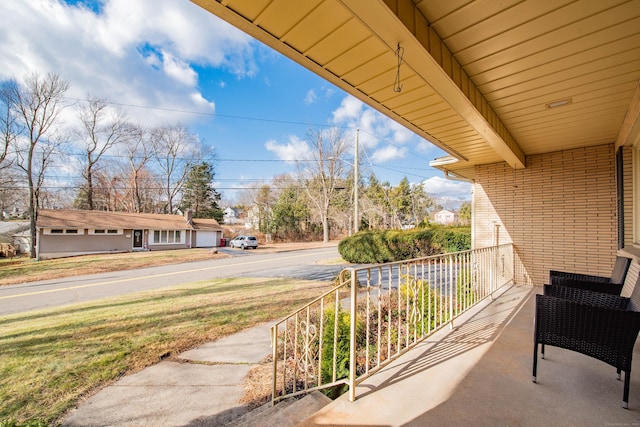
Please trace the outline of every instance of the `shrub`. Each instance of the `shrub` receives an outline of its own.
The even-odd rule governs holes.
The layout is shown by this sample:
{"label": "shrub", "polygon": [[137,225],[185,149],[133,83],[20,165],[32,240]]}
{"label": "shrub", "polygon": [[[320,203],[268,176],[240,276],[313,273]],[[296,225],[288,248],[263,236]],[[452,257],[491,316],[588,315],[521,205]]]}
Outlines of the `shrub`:
{"label": "shrub", "polygon": [[473,289],[471,273],[471,268],[468,264],[465,268],[459,270],[456,280],[456,307],[458,311],[462,311],[467,308],[475,304],[479,299],[477,292]]}
{"label": "shrub", "polygon": [[364,231],[342,240],[338,245],[338,249],[343,259],[352,263],[380,263],[397,261],[434,255],[444,253],[462,251],[470,248],[471,238],[469,227],[450,227],[437,226],[429,228],[422,228],[406,231],[395,230],[373,231]]}
{"label": "shrub", "polygon": [[14,419],[7,419],[3,420],[0,420],[0,427],[46,427],[49,425],[44,421],[35,419],[22,422],[20,422]]}
{"label": "shrub", "polygon": [[445,253],[462,251],[470,249],[471,245],[471,238],[470,227],[445,227],[440,226],[433,228],[433,238],[434,244],[438,247],[440,251],[439,253]]}
{"label": "shrub", "polygon": [[438,289],[432,288],[428,282],[415,279],[409,276],[404,276],[404,283],[400,288],[400,296],[406,301],[409,306],[410,326],[409,334],[415,334],[419,335],[423,334],[422,327],[426,330],[432,330],[449,318],[443,305],[443,297]]}
{"label": "shrub", "polygon": [[385,262],[391,258],[391,254],[386,244],[384,244],[383,236],[377,232],[362,232],[350,237],[342,240],[338,245],[338,249],[343,259],[349,262],[358,263],[380,263]]}
{"label": "shrub", "polygon": [[[349,377],[349,353],[350,317],[349,313],[343,310],[339,309],[337,315],[337,325],[336,372],[336,379],[342,379]],[[324,332],[322,338],[323,343],[321,373],[323,383],[329,383],[333,381],[333,368],[334,336],[336,331],[334,330],[333,323],[336,313],[334,308],[326,308],[324,317],[325,321]],[[335,398],[344,392],[342,388],[328,393],[328,397]]]}

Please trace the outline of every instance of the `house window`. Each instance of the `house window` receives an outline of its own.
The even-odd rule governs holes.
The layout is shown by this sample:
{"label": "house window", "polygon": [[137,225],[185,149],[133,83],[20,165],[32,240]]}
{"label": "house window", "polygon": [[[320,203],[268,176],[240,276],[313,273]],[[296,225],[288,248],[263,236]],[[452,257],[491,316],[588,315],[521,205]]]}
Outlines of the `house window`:
{"label": "house window", "polygon": [[49,235],[83,235],[84,233],[84,229],[44,229],[44,234]]}
{"label": "house window", "polygon": [[183,238],[183,233],[179,230],[153,230],[153,237],[152,244],[180,244],[184,243]]}
{"label": "house window", "polygon": [[118,235],[123,234],[123,230],[117,229],[89,229],[89,234],[103,235],[107,234],[112,235]]}

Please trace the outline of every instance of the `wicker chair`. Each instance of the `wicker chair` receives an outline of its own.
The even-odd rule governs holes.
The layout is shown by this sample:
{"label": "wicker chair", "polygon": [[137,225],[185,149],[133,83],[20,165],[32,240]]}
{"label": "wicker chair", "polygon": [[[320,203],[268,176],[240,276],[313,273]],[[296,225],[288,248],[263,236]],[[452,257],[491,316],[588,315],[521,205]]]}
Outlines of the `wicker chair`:
{"label": "wicker chair", "polygon": [[533,382],[537,382],[538,345],[542,345],[541,355],[544,360],[545,344],[578,352],[602,361],[616,368],[619,380],[621,371],[625,372],[622,408],[628,408],[630,377],[634,344],[640,331],[640,277],[636,283],[630,298],[572,288],[557,286],[545,286],[545,295],[536,295],[536,308],[534,333]]}
{"label": "wicker chair", "polygon": [[612,273],[610,277],[598,276],[551,270],[548,284],[572,287],[594,291],[620,295],[627,273],[631,264],[631,259],[625,257],[617,256]]}

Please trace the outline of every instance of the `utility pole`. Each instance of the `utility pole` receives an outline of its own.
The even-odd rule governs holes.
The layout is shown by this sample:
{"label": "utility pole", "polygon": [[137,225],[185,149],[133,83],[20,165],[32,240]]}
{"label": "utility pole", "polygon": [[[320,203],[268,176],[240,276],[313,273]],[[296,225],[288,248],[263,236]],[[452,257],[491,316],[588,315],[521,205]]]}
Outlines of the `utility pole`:
{"label": "utility pole", "polygon": [[359,128],[356,131],[355,145],[354,166],[354,231],[356,234],[359,230],[359,221],[358,198],[359,176],[359,162],[358,158],[359,150]]}

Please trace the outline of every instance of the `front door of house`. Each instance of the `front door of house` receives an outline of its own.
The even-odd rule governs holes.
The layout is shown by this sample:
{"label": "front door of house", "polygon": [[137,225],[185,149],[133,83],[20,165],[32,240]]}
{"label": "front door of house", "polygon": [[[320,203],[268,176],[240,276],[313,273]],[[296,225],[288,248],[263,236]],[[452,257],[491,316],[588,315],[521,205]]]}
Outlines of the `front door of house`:
{"label": "front door of house", "polygon": [[143,230],[133,230],[133,249],[142,249],[143,247]]}

